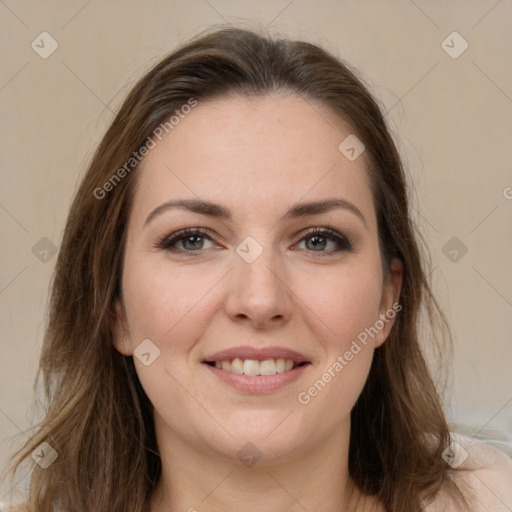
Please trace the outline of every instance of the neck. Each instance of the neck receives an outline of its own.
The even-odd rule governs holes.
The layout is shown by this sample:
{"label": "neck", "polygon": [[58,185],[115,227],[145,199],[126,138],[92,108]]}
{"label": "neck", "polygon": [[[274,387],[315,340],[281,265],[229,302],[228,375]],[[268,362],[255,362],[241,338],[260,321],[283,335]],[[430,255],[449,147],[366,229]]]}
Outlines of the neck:
{"label": "neck", "polygon": [[162,465],[161,475],[150,504],[150,512],[196,512],[217,511],[228,512],[235,511],[254,512],[264,510],[268,512],[303,512],[309,510],[328,512],[339,510],[354,510],[353,505],[361,496],[348,474],[348,456],[350,421],[313,449],[297,447],[293,454],[284,457],[267,459],[263,458],[251,467],[245,466],[241,461],[213,452],[202,450],[173,433],[159,416],[155,413],[155,432],[157,436]]}

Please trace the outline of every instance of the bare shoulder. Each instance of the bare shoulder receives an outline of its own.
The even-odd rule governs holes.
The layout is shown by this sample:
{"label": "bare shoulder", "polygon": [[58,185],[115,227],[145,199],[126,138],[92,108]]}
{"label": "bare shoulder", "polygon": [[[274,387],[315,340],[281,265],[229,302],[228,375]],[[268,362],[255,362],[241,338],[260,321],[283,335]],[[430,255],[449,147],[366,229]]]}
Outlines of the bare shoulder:
{"label": "bare shoulder", "polygon": [[[452,443],[445,453],[445,459],[455,470],[452,475],[452,480],[456,483],[466,499],[472,512],[512,512],[512,458],[493,446],[460,434],[452,433]],[[438,512],[449,510],[455,512],[465,512],[465,508],[456,501],[449,489],[444,489],[438,496],[435,501],[426,508],[426,512]]]}

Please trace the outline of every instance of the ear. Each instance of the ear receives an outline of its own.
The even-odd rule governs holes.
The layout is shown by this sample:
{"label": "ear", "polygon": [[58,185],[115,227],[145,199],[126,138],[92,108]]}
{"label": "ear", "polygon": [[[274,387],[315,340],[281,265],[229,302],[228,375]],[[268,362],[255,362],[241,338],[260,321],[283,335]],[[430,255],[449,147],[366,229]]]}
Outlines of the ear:
{"label": "ear", "polygon": [[402,308],[399,302],[403,276],[403,264],[400,260],[395,258],[391,262],[390,271],[384,278],[381,300],[379,308],[379,318],[377,322],[385,324],[379,330],[379,334],[375,340],[375,347],[381,346],[387,338],[395,320],[396,316]]}
{"label": "ear", "polygon": [[126,312],[121,300],[117,299],[113,307],[113,316],[112,329],[114,345],[117,351],[126,356],[132,356],[133,351],[126,319]]}

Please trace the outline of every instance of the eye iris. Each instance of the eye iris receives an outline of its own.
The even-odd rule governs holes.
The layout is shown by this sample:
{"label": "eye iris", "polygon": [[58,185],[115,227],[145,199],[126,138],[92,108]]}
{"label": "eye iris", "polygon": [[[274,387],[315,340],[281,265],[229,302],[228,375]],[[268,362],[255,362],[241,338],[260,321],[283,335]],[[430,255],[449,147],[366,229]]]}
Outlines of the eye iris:
{"label": "eye iris", "polygon": [[[325,237],[314,235],[315,236],[310,236],[308,240],[310,241],[314,240],[313,244],[313,248],[316,249],[321,248],[319,249],[324,249],[326,245],[327,241]],[[320,244],[317,240],[321,240]]]}
{"label": "eye iris", "polygon": [[[203,237],[193,235],[181,240],[185,249],[189,250],[190,249],[194,249],[201,248],[203,244],[199,245],[195,245],[198,241],[203,242],[205,242],[204,241]],[[193,244],[192,242],[192,247],[186,247],[187,242],[191,240],[194,240]]]}

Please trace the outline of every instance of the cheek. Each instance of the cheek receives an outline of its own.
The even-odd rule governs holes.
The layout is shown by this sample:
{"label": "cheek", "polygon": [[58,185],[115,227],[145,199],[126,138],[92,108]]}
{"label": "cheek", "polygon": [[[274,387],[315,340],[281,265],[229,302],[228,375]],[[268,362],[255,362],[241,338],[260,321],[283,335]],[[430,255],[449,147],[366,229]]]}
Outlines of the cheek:
{"label": "cheek", "polygon": [[327,424],[335,424],[348,414],[362,391],[370,369],[374,351],[373,343],[378,335],[374,327],[377,322],[382,289],[380,273],[374,271],[374,265],[341,269],[338,273],[331,272],[324,278],[316,274],[314,285],[311,279],[302,283],[303,289],[315,290],[315,293],[309,292],[307,306],[315,313],[309,316],[312,332],[322,335],[317,339],[324,347],[325,359],[303,391],[301,404],[311,406],[311,411],[317,409],[319,415],[327,409],[333,411],[326,420]]}
{"label": "cheek", "polygon": [[311,322],[315,322],[317,326],[311,326],[313,332],[321,333],[325,349],[332,357],[334,353],[343,353],[350,345],[351,341],[368,328],[374,325],[377,320],[382,290],[381,277],[379,273],[374,271],[374,266],[362,266],[342,268],[336,271],[330,270],[324,273],[316,273],[314,277],[310,276],[304,278],[298,287],[301,291],[300,295],[306,306],[314,313],[308,316]]}
{"label": "cheek", "polygon": [[198,269],[189,269],[171,268],[170,264],[150,264],[141,257],[138,262],[135,258],[126,265],[127,271],[123,280],[123,286],[126,308],[129,315],[129,324],[133,347],[144,338],[152,339],[164,351],[170,343],[175,351],[186,348],[194,338],[194,334],[204,328],[202,321],[206,324],[206,316],[198,313],[218,279],[215,272],[203,273]]}
{"label": "cheek", "polygon": [[[332,431],[347,420],[363,389],[368,376],[372,361],[373,351],[370,347],[361,346],[352,353],[351,349],[336,355],[323,369],[319,369],[305,388],[301,390],[297,397],[301,413],[307,423],[307,418],[320,418],[321,425],[316,427],[324,433]],[[347,357],[347,352],[351,354],[350,361]]]}
{"label": "cheek", "polygon": [[348,417],[363,389],[369,373],[374,352],[375,331],[370,331],[377,319],[378,308],[380,301],[380,288],[376,279],[353,278],[339,279],[319,294],[315,307],[322,321],[317,320],[316,332],[322,331],[321,341],[325,351],[325,359],[302,389],[297,398],[304,415],[322,418],[322,430],[326,432],[333,430]]}
{"label": "cheek", "polygon": [[[157,412],[173,430],[187,436],[186,424],[182,418],[196,418],[197,422],[208,420],[199,404],[206,403],[202,390],[190,376],[190,351],[201,337],[208,323],[208,316],[205,311],[212,288],[219,279],[214,272],[204,273],[197,267],[182,270],[175,266],[172,270],[170,264],[161,264],[136,256],[127,259],[126,272],[123,278],[123,289],[128,316],[130,335],[133,350],[143,340],[148,339],[158,347],[159,355],[147,366],[134,355],[133,359],[138,377],[143,388]],[[174,414],[176,410],[181,411],[179,415]]]}

